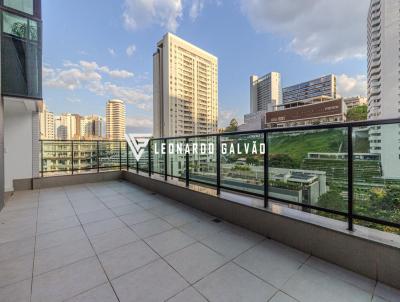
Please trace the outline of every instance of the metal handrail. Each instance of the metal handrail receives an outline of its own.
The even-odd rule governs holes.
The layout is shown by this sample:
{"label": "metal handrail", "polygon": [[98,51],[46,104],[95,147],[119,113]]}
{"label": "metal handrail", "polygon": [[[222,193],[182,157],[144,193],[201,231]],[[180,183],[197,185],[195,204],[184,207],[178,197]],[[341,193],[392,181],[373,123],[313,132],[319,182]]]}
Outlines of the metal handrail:
{"label": "metal handrail", "polygon": [[[147,170],[139,167],[139,162],[135,160],[137,166],[132,168],[137,172],[145,170],[150,178],[154,174],[161,174],[166,181],[168,177],[175,177],[185,181],[187,187],[192,182],[193,182],[215,187],[219,195],[222,188],[223,189],[261,197],[264,197],[264,208],[268,207],[268,201],[270,198],[280,202],[314,210],[322,211],[347,218],[348,229],[352,232],[353,228],[354,219],[363,220],[369,222],[393,227],[400,228],[400,223],[382,220],[371,217],[363,216],[353,213],[354,203],[353,154],[353,128],[358,127],[379,126],[393,124],[400,124],[400,118],[396,119],[392,119],[329,124],[308,126],[300,126],[280,128],[275,128],[250,131],[194,135],[160,138],[152,138],[149,142],[148,147]],[[284,133],[314,130],[325,130],[327,129],[347,129],[347,135],[347,212],[340,211],[321,207],[313,205],[276,198],[271,198],[269,192],[269,153],[268,134],[286,132]],[[244,135],[253,135],[255,134],[263,135],[262,138],[266,147],[264,158],[264,183],[263,194],[259,194],[252,192],[221,185],[221,137],[237,136]],[[152,142],[161,141],[166,144],[171,140],[183,139],[187,145],[193,138],[211,138],[216,137],[216,181],[215,185],[190,178],[190,171],[189,166],[190,162],[189,153],[185,157],[185,177],[179,177],[168,174],[168,151],[164,156],[164,171],[161,173],[154,171],[151,150]],[[41,157],[42,168],[40,172],[43,178],[44,173],[57,171],[43,171],[44,160],[43,155],[44,150],[43,147],[44,143],[71,143],[71,161],[72,170],[65,170],[72,172],[82,170],[89,170],[92,168],[83,168],[85,169],[74,168],[74,145],[79,145],[79,143],[91,143],[96,144],[95,154],[97,166],[93,167],[98,172],[102,169],[109,169],[114,167],[100,167],[100,143],[117,143],[119,147],[112,150],[119,153],[119,158],[115,159],[120,163],[115,167],[122,170],[123,165],[122,162],[122,146],[126,147],[126,166],[127,170],[131,169],[128,144],[120,140],[41,140]]]}

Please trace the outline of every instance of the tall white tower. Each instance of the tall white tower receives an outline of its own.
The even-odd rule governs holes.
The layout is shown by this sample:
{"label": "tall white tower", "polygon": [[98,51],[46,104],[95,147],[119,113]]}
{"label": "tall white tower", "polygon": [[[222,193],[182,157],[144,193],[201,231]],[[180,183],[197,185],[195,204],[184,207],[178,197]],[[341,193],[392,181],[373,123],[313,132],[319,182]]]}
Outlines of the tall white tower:
{"label": "tall white tower", "polygon": [[217,57],[168,32],[157,44],[157,49],[153,56],[153,109],[154,137],[161,137],[198,134],[205,134],[217,132],[218,114],[218,61]]}
{"label": "tall white tower", "polygon": [[[400,117],[400,0],[371,0],[368,16],[368,120],[397,118]],[[373,127],[370,131],[370,152],[381,154],[382,169],[384,178],[399,178],[400,160],[400,125],[385,125]]]}
{"label": "tall white tower", "polygon": [[114,99],[108,101],[106,108],[106,135],[107,139],[112,140],[125,140],[126,124],[126,116],[125,105],[123,101]]}
{"label": "tall white tower", "polygon": [[274,107],[282,103],[282,96],[281,77],[280,73],[276,72],[271,72],[259,78],[259,77],[253,74],[250,78],[250,107],[251,113],[255,113],[261,111],[266,111],[270,112],[274,110]]}

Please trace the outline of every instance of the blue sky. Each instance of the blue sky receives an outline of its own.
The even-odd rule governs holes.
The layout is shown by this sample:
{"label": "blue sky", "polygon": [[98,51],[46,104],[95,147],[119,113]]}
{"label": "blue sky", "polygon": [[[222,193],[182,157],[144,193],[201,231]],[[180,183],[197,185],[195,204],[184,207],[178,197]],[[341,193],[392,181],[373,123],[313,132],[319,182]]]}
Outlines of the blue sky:
{"label": "blue sky", "polygon": [[254,74],[263,75],[271,71],[281,72],[284,86],[332,73],[338,75],[338,92],[345,96],[365,94],[366,86],[366,17],[369,0],[304,0],[300,1],[286,0],[179,0],[43,0],[43,27],[44,99],[50,110],[56,113],[69,112],[85,115],[94,113],[104,116],[106,100],[114,97],[123,99],[127,104],[128,131],[149,132],[152,127],[152,56],[156,44],[166,32],[170,31],[215,55],[219,58],[219,96],[220,126],[225,126],[233,116],[240,120],[249,110],[249,75]]}

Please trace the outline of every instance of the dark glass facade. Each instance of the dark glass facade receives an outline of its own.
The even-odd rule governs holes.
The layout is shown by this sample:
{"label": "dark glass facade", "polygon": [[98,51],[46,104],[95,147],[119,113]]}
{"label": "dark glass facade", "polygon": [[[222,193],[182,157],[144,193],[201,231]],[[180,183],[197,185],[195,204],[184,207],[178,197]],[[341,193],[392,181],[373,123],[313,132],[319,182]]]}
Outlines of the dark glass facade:
{"label": "dark glass facade", "polygon": [[42,38],[40,4],[40,0],[0,0],[1,36],[1,45],[2,71],[1,84],[2,95],[33,98],[42,99],[42,84],[41,80],[42,74]]}

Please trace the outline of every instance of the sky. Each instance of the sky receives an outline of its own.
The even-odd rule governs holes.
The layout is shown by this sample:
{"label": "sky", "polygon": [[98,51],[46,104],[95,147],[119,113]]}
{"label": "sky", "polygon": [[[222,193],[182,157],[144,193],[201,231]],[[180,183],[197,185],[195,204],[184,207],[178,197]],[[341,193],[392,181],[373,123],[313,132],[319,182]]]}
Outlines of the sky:
{"label": "sky", "polygon": [[149,133],[152,129],[152,55],[156,48],[156,44],[166,32],[171,32],[218,57],[219,63],[219,127],[225,127],[233,117],[242,122],[244,114],[250,111],[249,77],[253,74],[261,76],[272,71],[281,72],[283,87],[302,82],[331,73],[337,75],[338,93],[343,96],[366,95],[366,73],[367,69],[366,48],[367,15],[369,0],[197,0],[42,0],[43,28],[43,96],[48,109],[57,114],[68,112],[84,115],[97,114],[105,117],[106,101],[111,98],[118,98],[126,101],[127,117],[127,132]]}

